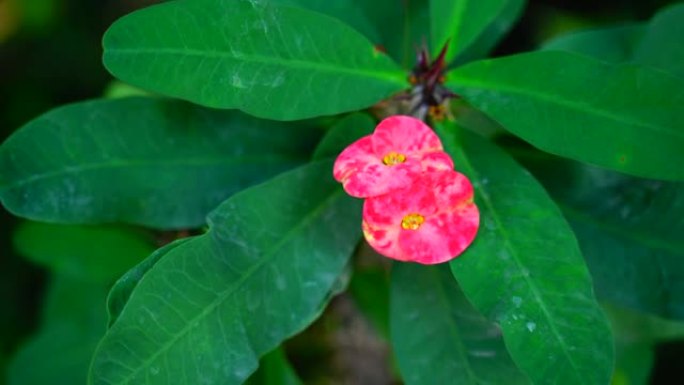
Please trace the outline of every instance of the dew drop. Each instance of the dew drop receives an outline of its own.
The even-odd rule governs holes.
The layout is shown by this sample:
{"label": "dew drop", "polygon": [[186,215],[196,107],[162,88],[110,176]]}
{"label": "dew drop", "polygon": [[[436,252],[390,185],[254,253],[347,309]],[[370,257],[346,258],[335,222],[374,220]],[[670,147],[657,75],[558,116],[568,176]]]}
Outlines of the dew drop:
{"label": "dew drop", "polygon": [[527,329],[531,332],[533,332],[536,328],[536,323],[532,322],[527,322],[526,325]]}

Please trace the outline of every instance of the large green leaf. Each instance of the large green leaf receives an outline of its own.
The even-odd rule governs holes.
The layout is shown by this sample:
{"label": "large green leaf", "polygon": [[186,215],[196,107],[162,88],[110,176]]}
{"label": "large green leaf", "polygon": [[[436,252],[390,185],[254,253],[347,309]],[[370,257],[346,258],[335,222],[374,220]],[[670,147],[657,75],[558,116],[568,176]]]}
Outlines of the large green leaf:
{"label": "large green leaf", "polygon": [[634,54],[634,61],[643,64],[664,70],[684,80],[684,45],[682,42],[684,35],[684,4],[677,4],[665,9],[657,14],[649,25],[644,37],[641,41]]}
{"label": "large green leaf", "polygon": [[46,267],[57,273],[67,275],[86,281],[109,283],[141,260],[154,249],[151,237],[141,231],[122,227],[108,226],[74,226],[60,225],[32,222],[25,222],[17,227],[13,236],[14,246],[18,253],[37,263]]}
{"label": "large green leaf", "polygon": [[488,114],[511,132],[541,149],[552,153],[639,176],[675,180],[684,178],[684,129],[684,86],[683,82],[660,71],[633,65],[611,65],[580,55],[557,51],[542,51],[496,59],[475,62],[450,72],[448,82],[452,89],[476,107]]}
{"label": "large green leaf", "polygon": [[431,0],[430,3],[432,52],[437,53],[446,42],[450,42],[450,48],[446,56],[447,62],[452,60],[472,45],[491,27],[490,36],[488,43],[490,48],[507,32],[519,15],[525,3],[525,0]]}
{"label": "large green leaf", "polygon": [[529,380],[516,367],[507,352],[499,328],[479,314],[467,300],[459,288],[447,266],[424,266],[406,263],[395,263],[392,270],[390,317],[392,346],[403,378],[407,385],[460,384],[530,384]]}
{"label": "large green leaf", "polygon": [[319,13],[289,6],[249,0],[180,0],[157,5],[127,15],[113,24],[104,36],[104,64],[113,75],[135,86],[216,108],[237,108],[256,116],[280,120],[290,120],[349,111],[367,107],[390,95],[407,87],[405,76],[389,58],[377,50],[361,34],[339,21]]}
{"label": "large green leaf", "polygon": [[333,125],[318,145],[312,157],[315,161],[329,157],[336,157],[348,146],[363,136],[370,135],[375,127],[375,121],[368,115],[361,113],[355,113],[344,117]]}
{"label": "large green leaf", "polygon": [[116,321],[109,330],[98,348],[91,368],[90,379],[92,384],[192,384],[206,382],[229,384],[240,384],[257,368],[257,359],[274,348],[286,338],[303,329],[320,310],[360,236],[360,201],[347,197],[331,176],[332,161],[322,161],[300,168],[233,196],[209,216],[211,231],[175,247],[158,260],[138,283]]}
{"label": "large green leaf", "polygon": [[635,178],[562,159],[540,155],[529,151],[515,151],[519,159],[537,176],[554,198],[573,227],[593,277],[597,295],[602,299],[627,307],[669,318],[684,319],[684,230],[684,183],[667,182]]}
{"label": "large green leaf", "polygon": [[29,339],[18,351],[13,358],[8,369],[7,385],[35,385],[58,384],[85,385],[91,355],[105,330],[105,314],[103,310],[107,288],[102,284],[84,283],[69,277],[56,276],[51,284],[46,300],[42,325],[38,333]]}
{"label": "large green leaf", "polygon": [[205,223],[206,214],[233,193],[300,164],[305,160],[319,135],[308,124],[300,123],[283,124],[250,118],[240,113],[210,110],[175,101],[141,98],[90,101],[59,108],[32,121],[11,136],[0,148],[0,197],[5,207],[16,215],[38,220],[67,223],[98,223],[120,221],[161,228],[179,228],[200,226]]}
{"label": "large green leaf", "polygon": [[145,259],[128,271],[116,281],[109,292],[107,299],[107,309],[109,317],[108,323],[109,327],[117,320],[135,287],[145,274],[166,254],[178,246],[192,239],[193,238],[183,238],[172,242],[162,247],[155,251]]}
{"label": "large green leaf", "polygon": [[475,198],[481,214],[479,232],[474,242],[463,255],[451,262],[451,268],[467,298],[490,320],[498,323],[501,327],[506,345],[514,361],[536,384],[608,384],[613,367],[613,345],[609,326],[594,297],[590,276],[574,236],[559,210],[540,185],[521,167],[502,151],[487,141],[465,131],[458,135],[448,125],[439,129],[446,149],[453,157],[456,167],[470,178],[475,188]]}
{"label": "large green leaf", "polygon": [[541,48],[545,50],[558,50],[578,53],[596,58],[605,61],[613,63],[625,63],[631,61],[637,45],[643,37],[646,30],[646,26],[642,24],[630,24],[597,29],[569,33],[553,39],[545,43]]}

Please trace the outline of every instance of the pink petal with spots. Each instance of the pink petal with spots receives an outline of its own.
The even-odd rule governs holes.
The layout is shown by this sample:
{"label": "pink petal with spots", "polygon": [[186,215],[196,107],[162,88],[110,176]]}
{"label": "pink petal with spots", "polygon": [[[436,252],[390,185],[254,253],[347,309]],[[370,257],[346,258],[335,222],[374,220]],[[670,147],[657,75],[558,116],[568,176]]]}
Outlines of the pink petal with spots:
{"label": "pink petal with spots", "polygon": [[[473,241],[479,226],[479,212],[473,201],[473,188],[466,177],[456,171],[441,171],[422,174],[410,187],[381,196],[370,198],[365,201],[363,211],[363,225],[364,235],[369,244],[381,254],[394,259],[425,264],[434,264],[448,261],[461,254]],[[408,214],[418,214],[424,217],[424,222],[415,230],[402,228],[402,221]]]}
{"label": "pink petal with spots", "polygon": [[403,163],[390,166],[384,164],[381,157],[374,153],[372,149],[372,136],[365,136],[347,147],[337,158],[333,168],[333,175],[335,179],[342,183],[345,190],[349,195],[360,198],[381,195],[393,190],[410,185],[415,178],[415,175],[421,171],[421,165],[418,160],[409,158]]}
{"label": "pink petal with spots", "polygon": [[[381,121],[373,134],[362,138],[350,145],[338,156],[333,169],[334,178],[342,183],[346,192],[352,196],[362,198],[372,197],[388,193],[392,191],[410,186],[420,173],[426,171],[453,170],[453,162],[449,156],[443,152],[441,142],[435,133],[420,120],[406,116],[393,116]],[[389,154],[397,154],[405,157],[405,162],[387,165],[382,160]]]}

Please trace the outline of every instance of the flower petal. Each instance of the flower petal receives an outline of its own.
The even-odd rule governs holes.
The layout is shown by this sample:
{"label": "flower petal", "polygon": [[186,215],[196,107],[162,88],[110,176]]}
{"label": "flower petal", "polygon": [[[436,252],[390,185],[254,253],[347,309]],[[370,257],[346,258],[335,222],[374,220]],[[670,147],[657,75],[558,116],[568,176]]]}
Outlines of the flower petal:
{"label": "flower petal", "polygon": [[409,116],[395,115],[382,120],[376,128],[373,134],[373,150],[378,154],[382,156],[391,152],[397,152],[402,153],[408,157],[411,155],[421,157],[426,153],[438,151],[442,151],[443,147],[439,138],[432,129],[420,120]]}
{"label": "flower petal", "polygon": [[[370,198],[365,201],[363,211],[363,227],[365,237],[370,245],[381,254],[394,259],[428,264],[441,263],[449,260],[462,253],[473,240],[479,226],[479,213],[473,201],[473,187],[465,176],[454,171],[427,172],[418,177],[411,186],[380,196]],[[425,219],[416,229],[402,228],[402,222],[408,215],[417,214]]]}

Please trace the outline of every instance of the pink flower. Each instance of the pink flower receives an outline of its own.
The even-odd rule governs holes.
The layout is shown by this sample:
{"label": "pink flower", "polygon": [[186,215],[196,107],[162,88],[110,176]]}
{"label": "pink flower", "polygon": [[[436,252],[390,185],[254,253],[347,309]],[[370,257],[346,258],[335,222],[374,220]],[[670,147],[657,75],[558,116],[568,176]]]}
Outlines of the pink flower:
{"label": "pink flower", "polygon": [[387,194],[366,199],[363,209],[363,232],[368,243],[379,253],[393,259],[428,264],[442,263],[454,258],[462,253],[472,242],[479,226],[479,212],[473,201],[473,187],[465,176],[453,170],[422,173],[411,185]]}
{"label": "pink flower", "polygon": [[380,122],[373,134],[362,138],[348,146],[337,158],[333,170],[334,177],[343,184],[344,189],[349,195],[361,198],[372,197],[410,186],[414,179],[423,172],[439,170],[453,170],[453,161],[443,150],[442,145],[437,135],[425,124],[420,120],[409,116],[392,116]]}

